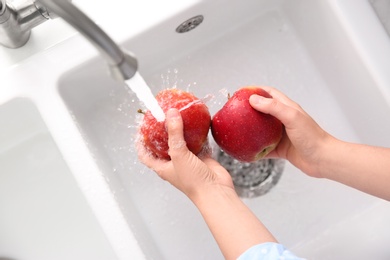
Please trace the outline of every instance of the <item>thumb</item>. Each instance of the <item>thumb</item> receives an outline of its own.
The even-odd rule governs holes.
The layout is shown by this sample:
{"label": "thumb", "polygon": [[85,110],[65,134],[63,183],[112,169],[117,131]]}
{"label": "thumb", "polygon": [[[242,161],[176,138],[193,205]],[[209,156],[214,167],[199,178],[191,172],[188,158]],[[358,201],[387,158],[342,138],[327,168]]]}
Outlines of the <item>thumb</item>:
{"label": "thumb", "polygon": [[299,110],[293,107],[287,105],[281,102],[274,98],[267,98],[262,96],[256,95],[252,95],[249,100],[252,107],[256,110],[263,113],[272,115],[278,119],[287,127],[294,125],[297,116],[300,112]]}
{"label": "thumb", "polygon": [[166,125],[168,134],[168,138],[169,154],[171,158],[172,159],[176,157],[184,155],[188,150],[185,139],[184,140],[183,129],[183,121],[180,113],[179,110],[173,108],[168,110],[166,117]]}

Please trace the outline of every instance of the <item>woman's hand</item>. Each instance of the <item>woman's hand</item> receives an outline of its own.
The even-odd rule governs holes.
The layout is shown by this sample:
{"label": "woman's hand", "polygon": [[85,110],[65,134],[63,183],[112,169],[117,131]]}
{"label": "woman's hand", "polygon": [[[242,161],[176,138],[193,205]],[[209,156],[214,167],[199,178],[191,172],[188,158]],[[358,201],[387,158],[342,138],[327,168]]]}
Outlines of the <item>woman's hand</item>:
{"label": "woman's hand", "polygon": [[322,129],[300,106],[275,89],[268,87],[261,87],[265,90],[274,98],[266,98],[255,95],[251,96],[250,101],[253,108],[264,113],[271,114],[280,120],[285,125],[285,132],[280,143],[273,152],[269,153],[269,157],[275,157],[284,158],[288,160],[298,168],[310,176],[325,178],[336,181],[370,194],[390,201],[390,190],[388,185],[390,182],[390,149],[386,148],[345,142],[337,139],[333,137]]}
{"label": "woman's hand", "polygon": [[188,150],[183,134],[183,124],[180,112],[176,109],[171,109],[167,112],[166,119],[166,125],[169,137],[168,141],[169,149],[170,161],[156,159],[146,152],[142,145],[139,145],[138,150],[139,159],[147,166],[152,169],[163,179],[169,182],[188,196],[192,201],[196,197],[198,193],[213,186],[217,186],[234,190],[234,187],[229,173],[205,151],[198,157]]}
{"label": "woman's hand", "polygon": [[274,151],[271,152],[267,157],[283,158],[288,160],[297,167],[307,174],[314,177],[321,177],[321,166],[322,158],[325,154],[327,149],[334,138],[322,129],[299,105],[277,90],[270,87],[260,87],[269,93],[273,98],[267,98],[256,95],[250,96],[250,103],[254,109],[264,113],[273,115],[281,121],[285,127],[285,131],[281,141]]}
{"label": "woman's hand", "polygon": [[213,235],[226,259],[236,259],[245,251],[252,246],[267,242],[276,242],[275,238],[240,199],[235,192],[231,177],[225,169],[206,152],[198,157],[188,150],[183,135],[183,123],[179,111],[175,109],[168,110],[166,118],[166,125],[168,133],[168,138],[170,161],[156,159],[152,157],[139,145],[139,159],[145,164],[156,172],[163,179],[169,182],[188,196],[199,210]]}

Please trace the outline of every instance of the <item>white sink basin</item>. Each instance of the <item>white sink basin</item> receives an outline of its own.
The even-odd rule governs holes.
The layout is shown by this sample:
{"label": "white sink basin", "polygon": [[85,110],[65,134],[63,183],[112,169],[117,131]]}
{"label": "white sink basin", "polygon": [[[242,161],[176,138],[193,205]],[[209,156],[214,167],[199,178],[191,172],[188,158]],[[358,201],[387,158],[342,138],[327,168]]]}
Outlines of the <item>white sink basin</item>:
{"label": "white sink basin", "polygon": [[[140,72],[155,93],[162,89],[175,86],[192,92],[200,98],[212,93],[215,97],[208,105],[212,115],[222,106],[226,99],[221,90],[232,93],[243,85],[271,85],[283,91],[310,113],[322,127],[340,139],[390,147],[388,136],[390,129],[390,59],[390,40],[368,0],[333,0],[315,1],[249,0],[245,2],[230,1],[200,1],[159,24],[137,35],[129,35],[123,46],[137,55],[140,65]],[[74,37],[38,56],[41,61],[31,60],[8,75],[16,96],[26,94],[34,100],[51,134],[101,227],[118,259],[222,259],[221,253],[197,210],[185,196],[137,161],[135,146],[137,125],[141,117],[136,110],[142,106],[127,88],[107,76],[105,64],[80,37]],[[298,255],[310,259],[389,259],[390,253],[386,241],[390,241],[390,204],[337,183],[325,180],[309,178],[288,163],[281,179],[271,192],[261,197],[244,200],[281,243]],[[174,29],[184,20],[199,14],[204,15],[204,22],[192,32],[177,34]],[[21,86],[27,82],[15,76],[26,73],[35,79],[33,90]],[[37,62],[54,73],[40,77]]]}
{"label": "white sink basin", "polygon": [[112,259],[116,257],[107,239],[68,168],[33,103],[26,99],[18,98],[10,101],[0,106],[0,120],[2,124],[0,131],[0,204],[1,211],[0,218],[0,259],[37,259],[47,260],[54,259]]}

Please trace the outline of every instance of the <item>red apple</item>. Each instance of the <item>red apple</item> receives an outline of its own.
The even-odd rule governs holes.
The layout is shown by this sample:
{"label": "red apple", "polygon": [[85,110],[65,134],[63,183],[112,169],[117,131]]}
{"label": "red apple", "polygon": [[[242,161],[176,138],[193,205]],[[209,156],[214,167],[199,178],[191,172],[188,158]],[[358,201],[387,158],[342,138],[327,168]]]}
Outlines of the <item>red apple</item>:
{"label": "red apple", "polygon": [[[179,110],[183,120],[184,132],[184,136],[188,149],[196,155],[200,153],[207,140],[208,133],[211,121],[211,117],[207,106],[199,99],[192,94],[178,89],[173,88],[162,90],[157,94],[156,99],[165,114],[170,108],[175,108]],[[147,150],[151,152],[155,157],[168,160],[170,159],[168,152],[168,134],[165,127],[165,122],[158,122],[152,115],[150,111],[147,111],[144,117],[140,127],[141,141]]]}
{"label": "red apple", "polygon": [[258,87],[249,86],[238,89],[222,108],[214,116],[211,124],[212,134],[216,142],[220,147],[224,151],[231,156],[236,159],[243,162],[254,162],[264,157],[277,146],[282,137],[283,129],[282,123],[276,118],[268,114],[261,113],[250,106],[249,100],[250,96],[254,94],[260,95],[271,99],[271,97],[268,92]]}

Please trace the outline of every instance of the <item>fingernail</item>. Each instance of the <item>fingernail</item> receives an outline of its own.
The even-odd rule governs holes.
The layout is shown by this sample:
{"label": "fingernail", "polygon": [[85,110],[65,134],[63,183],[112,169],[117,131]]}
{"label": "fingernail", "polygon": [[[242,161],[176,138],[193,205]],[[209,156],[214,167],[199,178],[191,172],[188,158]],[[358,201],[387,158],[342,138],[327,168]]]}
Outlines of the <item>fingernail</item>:
{"label": "fingernail", "polygon": [[181,115],[180,114],[179,110],[175,109],[176,108],[172,108],[168,110],[166,115],[168,119],[176,119],[180,118]]}
{"label": "fingernail", "polygon": [[250,98],[250,102],[253,104],[258,104],[262,102],[264,98],[264,97],[254,94],[255,95],[251,95]]}

